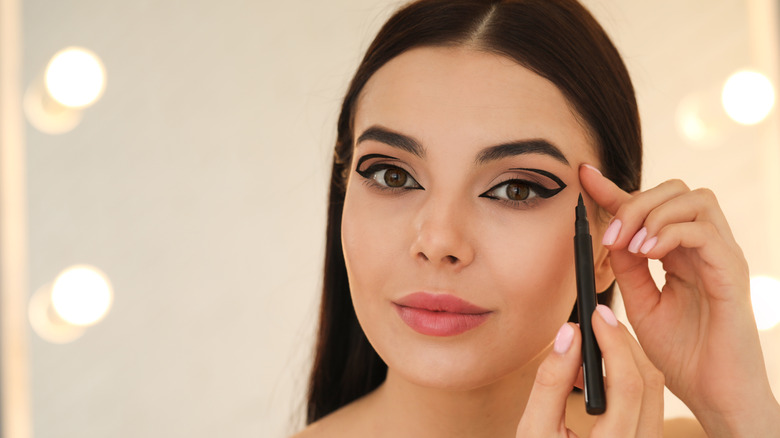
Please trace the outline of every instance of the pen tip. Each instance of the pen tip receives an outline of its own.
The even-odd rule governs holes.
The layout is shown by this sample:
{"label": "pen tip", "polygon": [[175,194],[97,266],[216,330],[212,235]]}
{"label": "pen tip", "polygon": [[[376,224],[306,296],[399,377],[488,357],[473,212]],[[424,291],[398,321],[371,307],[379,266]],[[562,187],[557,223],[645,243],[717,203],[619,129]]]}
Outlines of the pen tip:
{"label": "pen tip", "polygon": [[579,196],[578,204],[575,208],[575,213],[576,221],[575,226],[578,234],[583,233],[587,233],[588,229],[587,212],[584,204],[581,192]]}

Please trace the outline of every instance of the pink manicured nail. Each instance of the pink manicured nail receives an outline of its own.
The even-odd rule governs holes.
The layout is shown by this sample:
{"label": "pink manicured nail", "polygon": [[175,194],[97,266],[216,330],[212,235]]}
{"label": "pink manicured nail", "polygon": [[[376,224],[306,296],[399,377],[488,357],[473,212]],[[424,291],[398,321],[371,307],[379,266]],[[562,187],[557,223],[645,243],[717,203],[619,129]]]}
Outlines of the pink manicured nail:
{"label": "pink manicured nail", "polygon": [[567,352],[571,346],[574,335],[574,329],[566,322],[559,330],[556,336],[553,348],[555,352],[559,354],[563,354]]}
{"label": "pink manicured nail", "polygon": [[596,306],[596,309],[607,324],[614,327],[617,327],[618,323],[616,318],[614,314],[610,308],[604,305],[600,304]]}
{"label": "pink manicured nail", "polygon": [[614,244],[617,238],[619,233],[622,226],[622,222],[618,219],[614,219],[610,224],[605,232],[602,240],[602,244],[607,246]]}
{"label": "pink manicured nail", "polygon": [[628,247],[628,251],[636,254],[639,250],[642,244],[647,236],[647,229],[644,227],[638,231],[634,236],[631,241]]}
{"label": "pink manicured nail", "polygon": [[593,170],[599,174],[603,176],[602,172],[600,170],[593,166],[588,164],[582,164],[582,166]]}
{"label": "pink manicured nail", "polygon": [[658,237],[653,237],[645,242],[641,247],[640,250],[643,254],[647,254],[648,252],[654,248],[657,243],[658,239]]}

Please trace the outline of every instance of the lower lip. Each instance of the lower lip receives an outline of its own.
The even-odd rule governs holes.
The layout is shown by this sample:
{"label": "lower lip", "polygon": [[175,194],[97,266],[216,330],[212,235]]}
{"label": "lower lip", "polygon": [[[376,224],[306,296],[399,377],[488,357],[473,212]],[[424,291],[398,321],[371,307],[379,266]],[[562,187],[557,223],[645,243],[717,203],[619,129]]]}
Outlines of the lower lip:
{"label": "lower lip", "polygon": [[403,321],[414,330],[424,335],[445,337],[446,336],[454,336],[476,328],[487,320],[489,313],[473,314],[433,311],[422,309],[396,305],[396,310]]}

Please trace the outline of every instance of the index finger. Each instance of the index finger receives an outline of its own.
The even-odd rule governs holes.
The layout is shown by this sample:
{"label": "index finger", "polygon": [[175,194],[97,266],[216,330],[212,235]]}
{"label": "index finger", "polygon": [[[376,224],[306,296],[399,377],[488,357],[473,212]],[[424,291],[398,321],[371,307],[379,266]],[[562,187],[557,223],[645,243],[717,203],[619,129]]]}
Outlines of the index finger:
{"label": "index finger", "polygon": [[615,215],[622,204],[632,197],[632,195],[624,191],[610,180],[602,175],[600,171],[591,165],[584,164],[579,167],[580,182],[587,193],[596,203],[607,211],[610,215]]}

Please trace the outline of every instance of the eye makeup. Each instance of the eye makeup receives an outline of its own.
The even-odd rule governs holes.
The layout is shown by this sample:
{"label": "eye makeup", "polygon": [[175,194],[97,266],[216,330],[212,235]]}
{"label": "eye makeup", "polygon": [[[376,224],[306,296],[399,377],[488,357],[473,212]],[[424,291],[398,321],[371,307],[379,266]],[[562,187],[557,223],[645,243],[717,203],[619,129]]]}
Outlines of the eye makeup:
{"label": "eye makeup", "polygon": [[[554,174],[545,170],[533,168],[510,168],[508,171],[517,173],[495,184],[488,190],[478,196],[502,202],[513,208],[528,207],[531,202],[540,201],[538,198],[546,199],[555,196],[568,186]],[[365,183],[380,190],[425,190],[411,175],[410,172],[402,167],[387,162],[399,161],[399,159],[388,155],[372,153],[360,157],[357,162],[355,171],[365,179]],[[383,160],[363,168],[364,163],[373,159],[381,159]]]}
{"label": "eye makeup", "polygon": [[377,189],[389,191],[404,190],[422,190],[423,188],[411,175],[408,171],[399,166],[384,162],[379,162],[370,165],[364,169],[360,169],[365,161],[376,158],[381,158],[392,161],[397,161],[398,159],[390,156],[379,154],[368,154],[359,158],[356,168],[356,172],[364,178],[366,184]]}
{"label": "eye makeup", "polygon": [[356,167],[356,171],[361,174],[365,171],[360,170],[362,163],[368,160],[376,158],[381,158],[391,160],[399,160],[396,158],[391,156],[380,154],[367,154],[360,157],[357,162]]}
{"label": "eye makeup", "polygon": [[529,168],[513,168],[509,171],[523,171],[535,173],[546,177],[555,182],[559,186],[554,189],[547,189],[554,192],[549,196],[554,196],[568,186],[559,178],[555,175],[547,171],[541,169]]}
{"label": "eye makeup", "polygon": [[[537,183],[526,180],[514,178],[501,182],[479,196],[485,198],[506,202],[510,205],[524,203],[531,201],[538,197],[544,199],[549,198],[560,192],[561,188],[553,189],[549,189]],[[514,194],[520,193],[524,194],[523,199],[514,199],[508,194],[512,193],[512,188],[514,188]],[[502,191],[500,189],[505,187],[506,198],[500,196]],[[530,197],[531,192],[535,195]]]}
{"label": "eye makeup", "polygon": [[[537,197],[544,199],[550,198],[561,192],[567,186],[561,179],[551,173],[541,169],[523,168],[514,168],[510,171],[523,172],[524,176],[516,176],[510,177],[493,186],[488,190],[479,196],[503,202],[512,207],[517,207],[526,206],[529,202],[538,201]],[[510,193],[514,194],[523,193],[523,199],[513,199],[510,195]],[[554,182],[557,187],[549,187],[551,183],[547,179]],[[501,193],[504,186],[506,193]],[[506,194],[506,197],[502,197],[501,194]],[[529,196],[532,192],[534,196]],[[510,190],[514,187],[514,191]]]}

